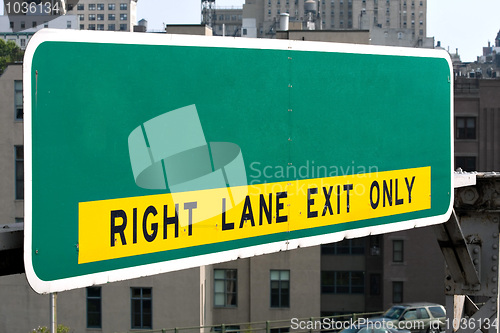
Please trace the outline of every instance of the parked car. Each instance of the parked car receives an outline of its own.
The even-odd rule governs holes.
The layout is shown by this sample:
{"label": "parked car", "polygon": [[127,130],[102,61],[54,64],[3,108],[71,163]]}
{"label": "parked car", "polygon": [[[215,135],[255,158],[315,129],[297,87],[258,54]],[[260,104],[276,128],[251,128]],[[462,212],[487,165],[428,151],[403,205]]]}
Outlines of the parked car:
{"label": "parked car", "polygon": [[383,321],[387,323],[392,323],[395,328],[410,330],[411,332],[430,333],[438,333],[445,330],[446,314],[445,308],[441,305],[432,303],[410,303],[406,304],[395,305],[385,312],[381,318],[372,318],[373,321]]}

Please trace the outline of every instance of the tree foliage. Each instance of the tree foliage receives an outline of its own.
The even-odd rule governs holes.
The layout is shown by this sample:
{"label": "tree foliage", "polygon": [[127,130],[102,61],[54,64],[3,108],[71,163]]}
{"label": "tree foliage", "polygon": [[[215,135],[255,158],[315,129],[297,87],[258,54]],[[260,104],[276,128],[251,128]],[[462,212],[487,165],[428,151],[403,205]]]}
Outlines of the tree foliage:
{"label": "tree foliage", "polygon": [[[44,326],[43,327],[39,326],[39,327],[31,331],[33,332],[30,333],[50,333],[50,329]],[[68,333],[70,332],[70,328],[60,324],[60,325],[57,326],[57,333]]]}
{"label": "tree foliage", "polygon": [[23,59],[24,52],[17,46],[15,42],[11,41],[6,42],[2,39],[0,39],[0,75],[3,73],[8,64],[13,63],[17,61],[22,61]]}

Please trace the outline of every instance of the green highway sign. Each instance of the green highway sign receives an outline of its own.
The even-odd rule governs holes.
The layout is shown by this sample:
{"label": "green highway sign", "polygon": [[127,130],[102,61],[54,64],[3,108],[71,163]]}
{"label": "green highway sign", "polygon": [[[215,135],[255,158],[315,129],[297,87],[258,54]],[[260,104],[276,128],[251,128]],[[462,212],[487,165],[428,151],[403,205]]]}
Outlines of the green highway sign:
{"label": "green highway sign", "polygon": [[441,223],[448,219],[453,203],[452,67],[446,51],[298,41],[59,30],[44,29],[33,36],[26,51],[24,65],[25,135],[25,267],[30,286],[39,293],[54,292],[204,265],[267,253]]}

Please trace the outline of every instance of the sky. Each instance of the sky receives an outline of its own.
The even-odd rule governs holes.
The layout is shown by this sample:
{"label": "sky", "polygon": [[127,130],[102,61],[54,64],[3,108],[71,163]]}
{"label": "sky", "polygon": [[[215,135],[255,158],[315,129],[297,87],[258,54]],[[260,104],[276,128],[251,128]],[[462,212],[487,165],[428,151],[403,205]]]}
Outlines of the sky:
{"label": "sky", "polygon": [[[487,45],[489,40],[494,46],[494,40],[500,28],[500,0],[428,0],[427,17],[427,37],[434,37],[436,42],[441,40],[441,46],[453,52],[458,48],[462,61],[475,61],[478,55],[482,55],[482,47]],[[138,0],[137,9],[137,20],[144,18],[148,21],[148,31],[162,31],[164,26],[170,24],[199,24],[201,20],[201,0]],[[227,7],[235,6],[240,8],[245,0],[216,0],[216,6]],[[3,0],[0,0],[0,14],[3,14]]]}

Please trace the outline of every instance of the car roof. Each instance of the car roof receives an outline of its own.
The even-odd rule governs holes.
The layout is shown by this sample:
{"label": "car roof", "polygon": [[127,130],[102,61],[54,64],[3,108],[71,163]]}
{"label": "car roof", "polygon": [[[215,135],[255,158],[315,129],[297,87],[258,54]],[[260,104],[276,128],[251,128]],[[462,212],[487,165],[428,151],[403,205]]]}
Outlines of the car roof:
{"label": "car roof", "polygon": [[416,307],[433,306],[438,306],[442,307],[442,305],[436,303],[424,302],[413,302],[411,303],[396,304],[392,306],[394,307]]}

